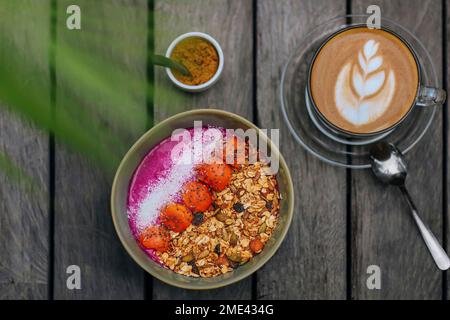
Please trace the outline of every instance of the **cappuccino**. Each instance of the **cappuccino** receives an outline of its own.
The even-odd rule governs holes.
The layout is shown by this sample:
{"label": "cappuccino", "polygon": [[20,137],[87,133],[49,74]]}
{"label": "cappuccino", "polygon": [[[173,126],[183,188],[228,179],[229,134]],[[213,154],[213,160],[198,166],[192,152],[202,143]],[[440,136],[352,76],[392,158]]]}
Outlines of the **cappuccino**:
{"label": "cappuccino", "polygon": [[318,111],[327,122],[339,129],[349,133],[358,134],[373,134],[387,129],[393,126],[403,119],[412,107],[416,98],[419,85],[419,69],[414,55],[406,43],[392,33],[382,29],[371,29],[361,26],[344,30],[331,37],[318,51],[313,62],[310,73],[310,91],[311,97]]}

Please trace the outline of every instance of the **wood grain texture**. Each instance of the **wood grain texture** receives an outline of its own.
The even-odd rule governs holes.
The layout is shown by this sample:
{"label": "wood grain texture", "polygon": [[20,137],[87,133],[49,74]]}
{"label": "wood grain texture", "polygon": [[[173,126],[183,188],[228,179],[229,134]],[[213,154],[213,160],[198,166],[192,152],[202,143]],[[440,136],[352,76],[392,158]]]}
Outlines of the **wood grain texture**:
{"label": "wood grain texture", "polygon": [[[444,50],[444,59],[446,59],[446,64],[447,70],[444,70],[446,78],[446,82],[447,86],[446,90],[447,92],[447,100],[444,106],[444,115],[446,118],[446,123],[447,125],[443,134],[447,149],[447,154],[443,156],[446,160],[447,168],[447,175],[444,177],[447,188],[446,192],[444,195],[446,202],[446,208],[444,208],[446,211],[446,241],[447,243],[446,250],[448,254],[450,251],[450,199],[449,195],[450,185],[450,177],[448,173],[448,169],[450,166],[450,153],[449,149],[450,144],[449,140],[450,132],[449,126],[450,120],[450,113],[448,110],[449,103],[448,100],[450,89],[450,56],[448,51],[450,40],[450,0],[445,1],[446,9],[446,20],[444,25],[446,29],[446,38],[444,38],[445,45]],[[447,292],[446,293],[447,299],[450,299],[449,291],[450,285],[450,278],[447,271],[447,285],[446,283]]]}
{"label": "wood grain texture", "polygon": [[[190,109],[213,107],[230,111],[237,113],[251,120],[253,101],[252,73],[253,57],[252,0],[232,0],[228,1],[214,0],[205,1],[199,0],[183,1],[169,0],[155,0],[155,51],[159,54],[164,54],[171,41],[181,34],[190,31],[201,31],[209,34],[218,40],[224,52],[225,59],[222,77],[216,85],[205,92],[200,94],[190,94],[184,93],[172,86],[164,70],[158,67],[155,73],[155,83],[156,87],[154,108],[156,121],[160,121],[173,114]],[[173,288],[166,285],[155,279],[153,289],[153,298],[158,299],[251,299],[251,277],[238,283],[222,289],[201,292],[197,292]]]}
{"label": "wood grain texture", "polygon": [[257,2],[257,103],[260,128],[280,128],[280,147],[289,167],[294,181],[295,201],[294,219],[287,237],[277,253],[257,274],[257,299],[346,299],[346,169],[333,167],[320,161],[309,154],[295,141],[287,129],[279,109],[280,103],[278,91],[282,68],[287,61],[289,55],[303,36],[315,26],[333,17],[345,14],[345,1],[331,1],[285,0],[281,1],[263,0]]}
{"label": "wood grain texture", "polygon": [[[123,156],[129,146],[145,131],[146,119],[147,4],[147,0],[117,0],[105,1],[69,0],[58,2],[56,64],[57,95],[55,116],[57,122],[64,112],[70,115],[75,123],[89,130],[97,129],[116,141],[103,141],[104,136],[92,136],[100,146],[106,146],[118,157]],[[55,149],[55,299],[142,299],[144,295],[144,272],[132,261],[120,243],[113,228],[109,203],[110,191],[113,175],[67,148],[57,141]],[[79,5],[82,13],[82,29],[70,31],[66,27],[66,7],[71,4]],[[78,265],[81,269],[81,290],[67,290],[66,285],[66,268],[70,265]],[[87,83],[77,80],[87,75],[92,80]],[[83,120],[80,116],[84,112],[89,116]],[[68,67],[77,60],[75,68]]]}
{"label": "wood grain texture", "polygon": [[[352,182],[352,295],[354,299],[440,299],[442,295],[442,274],[436,267],[410,217],[409,210],[399,191],[392,187],[386,187],[374,179],[370,171],[353,171]],[[442,114],[438,112],[432,126],[423,139],[407,156],[409,170],[407,185],[423,219],[435,234],[438,239],[442,238]],[[395,1],[353,0],[352,13],[364,13],[368,4],[378,4],[381,8],[381,14],[392,19],[406,27],[416,35],[428,49],[431,55],[440,79],[442,79],[442,4],[439,0]],[[367,270],[368,265],[380,265],[382,276],[381,290],[368,290],[366,286]]]}
{"label": "wood grain texture", "polygon": [[[4,172],[0,172],[0,299],[46,299],[48,295],[48,254],[49,250],[48,211],[48,135],[37,130],[26,121],[21,120],[3,108],[11,106],[0,105],[0,152],[9,155],[16,164],[32,177],[39,187],[39,192],[33,192],[21,186],[24,181],[8,178]],[[50,19],[49,10],[49,1],[15,1],[1,0],[0,5],[0,37],[1,41],[0,50],[2,62],[14,70],[14,66],[26,60],[30,67],[19,76],[26,80],[23,84],[23,90],[32,88],[37,81],[42,87],[42,101],[49,105],[50,98],[48,64],[49,32]],[[40,110],[45,114],[50,110]]]}

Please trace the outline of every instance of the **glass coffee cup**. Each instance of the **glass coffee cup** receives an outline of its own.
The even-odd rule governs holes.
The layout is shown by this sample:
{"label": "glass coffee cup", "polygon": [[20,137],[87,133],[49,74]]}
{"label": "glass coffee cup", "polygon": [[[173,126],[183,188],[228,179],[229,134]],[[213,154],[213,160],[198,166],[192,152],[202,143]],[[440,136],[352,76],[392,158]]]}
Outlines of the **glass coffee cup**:
{"label": "glass coffee cup", "polygon": [[316,51],[310,64],[306,89],[306,103],[311,119],[319,130],[333,140],[347,144],[368,144],[382,139],[403,123],[415,108],[432,107],[444,104],[446,94],[444,90],[425,85],[422,78],[422,66],[414,50],[410,44],[393,31],[385,27],[378,29],[370,29],[364,24],[355,24],[342,29],[330,35]]}

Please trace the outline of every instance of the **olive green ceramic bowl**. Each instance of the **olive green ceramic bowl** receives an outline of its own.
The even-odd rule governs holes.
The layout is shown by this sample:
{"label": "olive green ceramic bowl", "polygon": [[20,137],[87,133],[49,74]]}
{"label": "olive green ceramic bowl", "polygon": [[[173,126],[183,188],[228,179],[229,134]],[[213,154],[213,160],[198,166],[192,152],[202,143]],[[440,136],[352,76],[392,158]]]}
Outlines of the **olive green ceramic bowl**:
{"label": "olive green ceramic bowl", "polygon": [[[153,276],[164,282],[178,287],[197,290],[218,288],[238,281],[250,275],[264,265],[274,254],[285,237],[292,219],[294,202],[293,188],[290,173],[282,156],[280,155],[280,167],[277,177],[282,198],[280,205],[280,220],[271,238],[267,243],[263,251],[244,265],[226,274],[211,278],[196,278],[180,275],[159,265],[149,258],[140,248],[132,234],[127,217],[127,194],[130,181],[135,170],[145,155],[158,143],[171,135],[173,130],[180,128],[188,128],[193,127],[194,120],[201,120],[203,125],[208,125],[234,129],[240,128],[244,130],[251,128],[259,130],[255,125],[238,115],[220,110],[210,109],[201,109],[181,113],[162,121],[147,132],[134,144],[125,156],[118,169],[112,186],[111,205],[113,222],[117,233],[126,250],[139,265]],[[268,154],[279,154],[277,147],[270,142],[266,136],[261,133],[260,138],[268,142]]]}

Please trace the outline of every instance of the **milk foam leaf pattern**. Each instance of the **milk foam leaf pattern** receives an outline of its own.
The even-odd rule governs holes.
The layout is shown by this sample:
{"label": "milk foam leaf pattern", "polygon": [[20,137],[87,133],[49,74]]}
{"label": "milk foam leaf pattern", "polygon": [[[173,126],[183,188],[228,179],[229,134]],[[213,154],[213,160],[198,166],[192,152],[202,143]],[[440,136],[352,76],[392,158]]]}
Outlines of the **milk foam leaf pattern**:
{"label": "milk foam leaf pattern", "polygon": [[367,60],[373,57],[376,53],[378,49],[379,43],[378,43],[373,40],[369,40],[365,43],[364,48],[364,54]]}
{"label": "milk foam leaf pattern", "polygon": [[380,67],[383,61],[381,57],[376,57],[372,59],[371,60],[368,67],[367,72],[370,73],[374,71]]}
{"label": "milk foam leaf pattern", "polygon": [[371,95],[375,93],[380,89],[383,84],[385,79],[385,75],[384,71],[380,71],[376,73],[371,75],[371,74],[380,68],[383,62],[382,56],[374,56],[377,52],[378,48],[378,43],[372,40],[370,40],[365,43],[362,54],[361,51],[358,55],[358,60],[362,75],[357,68],[354,68],[353,81],[353,85],[361,101],[365,97]]}
{"label": "milk foam leaf pattern", "polygon": [[382,69],[384,61],[382,55],[378,53],[379,43],[369,39],[355,57],[355,61],[351,61],[344,65],[337,76],[335,88],[335,102],[338,110],[341,116],[351,123],[357,125],[362,125],[375,120],[383,114],[387,109],[392,101],[395,89],[395,76],[393,70]]}

